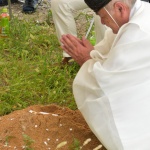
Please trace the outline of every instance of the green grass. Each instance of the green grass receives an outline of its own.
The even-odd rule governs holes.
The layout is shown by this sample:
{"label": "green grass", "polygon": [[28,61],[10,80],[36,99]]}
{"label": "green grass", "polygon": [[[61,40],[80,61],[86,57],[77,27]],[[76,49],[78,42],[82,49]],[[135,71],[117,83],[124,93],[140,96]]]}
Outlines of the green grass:
{"label": "green grass", "polygon": [[[74,99],[72,91],[72,83],[75,76],[79,69],[79,66],[75,63],[69,66],[64,66],[60,65],[62,58],[62,50],[58,41],[55,31],[54,24],[53,24],[51,11],[49,11],[45,22],[41,23],[36,22],[33,18],[27,20],[23,19],[19,20],[17,17],[13,17],[10,22],[10,33],[9,38],[0,38],[0,115],[4,115],[16,110],[22,109],[32,105],[40,104],[44,105],[55,104],[73,109],[77,109]],[[84,22],[82,26],[85,26],[86,30],[88,29],[92,15],[85,14],[80,12],[76,18],[77,21],[81,16],[81,21],[84,17],[87,22]],[[78,33],[80,38],[82,34]],[[92,32],[90,32],[89,37],[90,37]],[[93,31],[94,25],[92,29]]]}
{"label": "green grass", "polygon": [[75,63],[70,66],[66,66],[62,67],[60,64],[62,57],[62,51],[58,42],[53,24],[48,25],[47,23],[41,25],[31,20],[27,22],[22,20],[18,20],[17,18],[13,18],[10,23],[10,34],[9,38],[0,38],[0,115],[4,115],[16,110],[25,108],[30,105],[39,104],[45,105],[54,103],[62,106],[66,106],[72,109],[76,109],[76,106],[72,92],[72,83],[75,76],[79,68],[79,66]]}

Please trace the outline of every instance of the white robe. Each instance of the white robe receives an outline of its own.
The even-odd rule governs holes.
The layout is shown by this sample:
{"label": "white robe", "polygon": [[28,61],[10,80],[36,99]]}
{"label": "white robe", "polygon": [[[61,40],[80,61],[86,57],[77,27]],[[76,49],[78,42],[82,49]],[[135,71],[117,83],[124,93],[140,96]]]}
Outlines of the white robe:
{"label": "white robe", "polygon": [[132,11],[132,15],[129,22],[121,27],[116,37],[111,31],[112,30],[107,31],[105,39],[95,47],[91,54],[92,59],[89,60],[82,65],[73,83],[73,91],[78,108],[79,109],[93,132],[102,143],[108,150],[150,150],[150,16],[149,18],[150,10],[150,5],[147,3],[138,1],[140,7]]}

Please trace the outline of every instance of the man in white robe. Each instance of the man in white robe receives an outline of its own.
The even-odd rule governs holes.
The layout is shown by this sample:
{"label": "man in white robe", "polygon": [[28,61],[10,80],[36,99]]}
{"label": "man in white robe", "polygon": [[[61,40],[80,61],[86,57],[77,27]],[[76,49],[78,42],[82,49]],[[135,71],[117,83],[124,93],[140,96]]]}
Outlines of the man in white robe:
{"label": "man in white robe", "polygon": [[85,0],[88,6],[94,10],[101,18],[101,22],[111,28],[113,30],[107,30],[103,41],[102,41],[94,47],[91,46],[88,41],[84,38],[80,40],[71,35],[64,35],[61,40],[63,44],[62,48],[74,58],[81,66],[81,67],[73,83],[73,92],[78,107],[92,131],[108,150],[150,150],[150,16],[149,18],[150,10],[150,4],[139,0]]}

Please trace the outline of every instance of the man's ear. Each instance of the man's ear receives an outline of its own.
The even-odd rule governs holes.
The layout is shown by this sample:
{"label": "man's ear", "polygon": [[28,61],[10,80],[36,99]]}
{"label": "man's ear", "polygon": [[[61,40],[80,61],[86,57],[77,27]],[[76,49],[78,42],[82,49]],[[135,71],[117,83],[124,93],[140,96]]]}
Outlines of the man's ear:
{"label": "man's ear", "polygon": [[118,2],[114,3],[114,9],[117,16],[123,18],[121,19],[125,21],[124,22],[128,21],[129,19],[130,11],[129,7],[124,3],[122,2]]}
{"label": "man's ear", "polygon": [[114,7],[115,11],[120,13],[120,15],[125,15],[123,14],[127,11],[128,7],[125,3],[120,2],[116,2],[115,4],[114,2]]}

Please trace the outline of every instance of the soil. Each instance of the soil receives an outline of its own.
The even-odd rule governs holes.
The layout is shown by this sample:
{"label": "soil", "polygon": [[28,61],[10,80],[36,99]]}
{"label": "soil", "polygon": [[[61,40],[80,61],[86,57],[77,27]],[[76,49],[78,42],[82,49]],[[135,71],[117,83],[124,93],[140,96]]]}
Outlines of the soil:
{"label": "soil", "polygon": [[[78,149],[85,150],[106,150],[104,147],[91,131],[85,121],[81,114],[78,110],[75,111],[65,107],[61,107],[56,105],[43,106],[39,105],[35,105],[22,110],[15,111],[7,115],[0,117],[0,150],[59,150],[80,150]],[[50,8],[50,1],[43,1],[38,7],[35,13],[30,14],[26,14],[22,13],[22,9],[23,3],[19,2],[11,5],[13,15],[21,19],[26,19],[33,18],[40,23],[46,22],[47,13]],[[83,28],[86,21],[84,21],[82,17],[82,26],[80,20],[77,20],[77,25],[79,30],[83,32]],[[80,142],[80,144],[77,143]]]}
{"label": "soil", "polygon": [[[0,118],[0,149],[3,150],[58,150],[56,149],[63,150],[79,150],[79,144],[81,149],[82,150],[106,150],[95,136],[91,131],[83,118],[81,114],[78,110],[71,110],[68,108],[55,105],[44,106],[38,105],[34,105],[22,110],[15,111],[8,115],[6,115]],[[80,142],[80,144],[76,143]]]}
{"label": "soil", "polygon": [[[46,22],[48,15],[48,13],[50,9],[51,5],[49,0],[43,0],[38,6],[34,13],[23,13],[22,10],[24,2],[21,0],[19,1],[17,2],[19,3],[15,3],[11,4],[11,8],[12,16],[18,17],[19,19],[28,20],[26,21],[33,19],[38,23],[42,23]],[[7,7],[9,10],[8,6],[4,6]]]}

